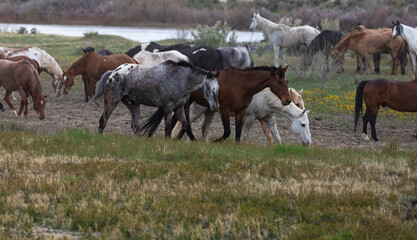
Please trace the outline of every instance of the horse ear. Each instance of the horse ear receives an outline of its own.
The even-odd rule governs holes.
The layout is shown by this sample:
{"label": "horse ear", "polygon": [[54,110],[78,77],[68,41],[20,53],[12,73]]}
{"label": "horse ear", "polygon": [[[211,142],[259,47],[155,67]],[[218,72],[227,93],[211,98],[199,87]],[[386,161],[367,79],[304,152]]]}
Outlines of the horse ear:
{"label": "horse ear", "polygon": [[306,115],[307,114],[312,110],[310,109],[306,111]]}
{"label": "horse ear", "polygon": [[49,95],[44,95],[43,98],[45,99],[50,95],[48,94]]}
{"label": "horse ear", "polygon": [[85,54],[86,52],[86,51],[83,47],[82,50]]}
{"label": "horse ear", "polygon": [[219,78],[220,72],[217,72],[215,75],[216,79],[218,76]]}
{"label": "horse ear", "polygon": [[392,22],[392,23],[395,27],[396,23],[393,21]]}
{"label": "horse ear", "polygon": [[303,90],[302,88],[299,92],[298,90],[299,95],[302,95],[303,91]]}
{"label": "horse ear", "polygon": [[397,24],[400,25],[399,19],[398,21],[397,19]]}
{"label": "horse ear", "polygon": [[286,65],[283,69],[284,74],[287,70],[289,65]]}

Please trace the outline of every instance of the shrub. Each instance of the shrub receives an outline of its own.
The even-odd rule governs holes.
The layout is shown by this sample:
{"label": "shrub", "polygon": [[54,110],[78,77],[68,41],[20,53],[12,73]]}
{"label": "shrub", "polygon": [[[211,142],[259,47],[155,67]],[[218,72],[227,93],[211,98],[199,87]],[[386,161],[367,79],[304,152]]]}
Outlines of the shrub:
{"label": "shrub", "polygon": [[17,30],[17,33],[20,34],[24,34],[28,33],[27,29],[25,28],[27,27],[21,26],[20,29]]}
{"label": "shrub", "polygon": [[90,31],[91,32],[86,32],[82,35],[84,35],[84,38],[93,38],[99,35],[98,32]]}
{"label": "shrub", "polygon": [[37,33],[37,29],[33,27],[31,30],[31,34],[36,34]]}
{"label": "shrub", "polygon": [[230,32],[230,27],[225,22],[217,21],[213,26],[203,25],[197,25],[196,31],[191,31],[191,33],[194,38],[193,43],[196,45],[207,45],[216,48],[222,46],[229,45],[228,43],[236,43],[236,35],[232,33],[229,42],[226,40]]}

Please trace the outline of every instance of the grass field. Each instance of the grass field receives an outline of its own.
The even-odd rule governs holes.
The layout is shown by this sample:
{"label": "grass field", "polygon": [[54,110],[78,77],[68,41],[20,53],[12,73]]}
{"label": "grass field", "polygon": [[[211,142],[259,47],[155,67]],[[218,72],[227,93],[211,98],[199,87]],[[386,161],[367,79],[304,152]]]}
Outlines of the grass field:
{"label": "grass field", "polygon": [[[156,137],[149,139],[136,138],[131,135],[106,134],[102,135],[77,129],[42,135],[27,130],[18,124],[4,124],[0,122],[0,239],[7,239],[65,237],[69,238],[132,239],[324,239],[417,239],[417,150],[401,148],[395,141],[388,141],[382,148],[366,149],[333,146],[328,148],[315,146],[307,148],[296,145],[275,145],[261,146],[228,142],[216,144],[181,142]],[[324,84],[315,75],[309,80],[300,80],[291,68],[300,58],[290,56],[288,77],[291,87],[305,90],[304,97],[307,107],[313,110],[312,116],[352,116],[354,92],[358,81],[380,77],[376,75],[354,75],[354,58],[347,58],[344,74],[330,74],[330,79]],[[0,46],[15,47],[38,46],[53,56],[64,70],[82,54],[81,48],[90,45],[115,52],[124,52],[139,43],[112,36],[96,36],[92,38],[72,38],[56,36],[34,35],[0,34]],[[384,110],[378,117],[413,122],[416,115]],[[412,76],[389,76],[388,59],[383,59],[382,70],[384,77],[406,81]],[[254,55],[255,65],[272,64],[272,54]],[[76,88],[82,89],[81,80],[76,80]]]}

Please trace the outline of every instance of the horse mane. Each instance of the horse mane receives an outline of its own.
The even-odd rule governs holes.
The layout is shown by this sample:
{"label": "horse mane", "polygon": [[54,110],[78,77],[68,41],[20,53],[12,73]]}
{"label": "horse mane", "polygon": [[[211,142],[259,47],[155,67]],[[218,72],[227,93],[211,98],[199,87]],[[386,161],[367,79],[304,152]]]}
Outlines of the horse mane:
{"label": "horse mane", "polygon": [[[278,96],[273,93],[270,89],[271,88],[266,88],[263,90],[265,93],[265,99],[266,101],[271,107],[279,109],[283,107],[282,101],[278,98]],[[288,88],[289,92],[291,93],[290,96],[292,96],[292,94],[298,95],[299,96],[298,92],[294,89],[292,88]],[[294,113],[291,114],[294,115]],[[294,100],[293,98],[292,100]]]}
{"label": "horse mane", "polygon": [[335,48],[339,51],[341,51],[341,49],[346,50],[347,45],[350,45],[351,41],[354,39],[358,40],[358,38],[362,38],[366,33],[367,32],[361,32],[356,34],[348,36],[344,38],[337,44]]}
{"label": "horse mane", "polygon": [[169,60],[164,63],[167,64],[177,66],[181,66],[190,68],[192,71],[201,75],[205,75],[204,76],[208,75],[208,72],[199,67],[195,66],[192,62],[187,62],[183,60],[182,60],[178,62],[172,61],[173,60]]}
{"label": "horse mane", "polygon": [[45,71],[52,74],[54,74],[56,73],[50,71],[51,69],[50,69],[46,66],[50,66],[53,67],[53,71],[54,69],[58,75],[62,75],[63,73],[62,69],[61,68],[52,56],[50,55],[45,51],[36,47],[32,47],[37,50],[41,53],[41,59],[44,60],[45,60],[46,65],[41,63],[39,63],[44,70]]}
{"label": "horse mane", "polygon": [[231,69],[243,71],[270,71],[271,75],[271,76],[275,76],[275,72],[279,69],[276,67],[266,66],[262,66],[250,67],[245,69],[241,69],[231,66],[228,68]]}
{"label": "horse mane", "polygon": [[69,73],[71,71],[75,71],[75,69],[80,68],[80,66],[84,65],[87,66],[88,60],[87,60],[89,56],[93,54],[98,54],[95,52],[88,52],[83,55],[83,56],[73,63],[71,65],[67,70],[66,72]]}

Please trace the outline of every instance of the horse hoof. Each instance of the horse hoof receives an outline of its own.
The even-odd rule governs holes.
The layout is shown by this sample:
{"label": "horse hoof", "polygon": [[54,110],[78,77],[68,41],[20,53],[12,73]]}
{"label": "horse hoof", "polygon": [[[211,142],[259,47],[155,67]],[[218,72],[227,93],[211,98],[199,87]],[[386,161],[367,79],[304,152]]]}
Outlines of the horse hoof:
{"label": "horse hoof", "polygon": [[366,135],[368,134],[362,133],[362,138],[366,141],[370,140],[368,136]]}

